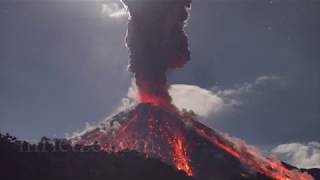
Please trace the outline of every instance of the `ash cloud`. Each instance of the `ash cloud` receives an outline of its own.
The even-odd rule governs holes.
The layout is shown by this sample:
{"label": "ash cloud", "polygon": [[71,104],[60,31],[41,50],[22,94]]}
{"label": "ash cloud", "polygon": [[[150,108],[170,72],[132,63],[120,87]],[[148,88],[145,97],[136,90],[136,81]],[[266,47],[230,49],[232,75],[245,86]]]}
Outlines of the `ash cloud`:
{"label": "ash cloud", "polygon": [[145,0],[121,0],[127,8],[130,14],[127,33],[126,42],[130,52],[129,71],[134,75],[139,92],[140,102],[147,101],[156,98],[160,104],[165,103],[171,103],[171,99],[168,92],[168,88],[166,74],[168,70],[181,67],[190,60],[190,53],[188,47],[188,40],[184,30],[185,25],[189,15],[188,10],[191,6],[191,0],[155,0],[151,1]]}

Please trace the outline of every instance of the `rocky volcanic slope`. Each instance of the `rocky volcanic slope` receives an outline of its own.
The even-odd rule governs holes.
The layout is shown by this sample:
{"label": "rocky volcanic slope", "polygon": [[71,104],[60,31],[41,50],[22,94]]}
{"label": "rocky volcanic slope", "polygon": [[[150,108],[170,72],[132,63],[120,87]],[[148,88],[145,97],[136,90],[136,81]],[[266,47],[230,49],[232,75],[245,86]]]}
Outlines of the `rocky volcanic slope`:
{"label": "rocky volcanic slope", "polygon": [[291,171],[285,168],[281,163],[274,162],[261,156],[255,151],[251,152],[246,149],[242,150],[236,147],[237,145],[217,132],[196,121],[194,116],[191,113],[168,110],[154,106],[150,104],[139,104],[131,108],[118,114],[100,124],[96,127],[77,136],[72,139],[73,143],[84,144],[90,144],[93,142],[100,144],[103,150],[109,152],[113,151],[118,152],[127,149],[143,152],[148,157],[156,157],[167,163],[175,166],[179,169],[184,171],[189,175],[201,180],[220,179],[276,179],[280,180],[290,178],[293,180],[302,180],[313,179],[308,175],[298,171]]}

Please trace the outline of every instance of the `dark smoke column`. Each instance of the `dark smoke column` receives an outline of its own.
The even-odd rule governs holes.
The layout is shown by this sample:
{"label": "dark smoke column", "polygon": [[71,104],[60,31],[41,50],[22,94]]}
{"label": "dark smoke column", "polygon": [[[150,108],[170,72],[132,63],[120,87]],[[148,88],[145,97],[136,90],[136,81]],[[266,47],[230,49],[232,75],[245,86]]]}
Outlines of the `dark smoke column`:
{"label": "dark smoke column", "polygon": [[139,101],[142,103],[151,103],[158,106],[171,106],[171,98],[168,92],[169,87],[167,83],[166,72],[171,69],[182,67],[186,62],[190,60],[190,53],[188,47],[188,40],[183,28],[184,28],[188,15],[188,9],[190,9],[191,4],[191,0],[122,0],[129,10],[130,15],[126,40],[127,46],[130,52],[129,71],[134,74],[139,93]]}

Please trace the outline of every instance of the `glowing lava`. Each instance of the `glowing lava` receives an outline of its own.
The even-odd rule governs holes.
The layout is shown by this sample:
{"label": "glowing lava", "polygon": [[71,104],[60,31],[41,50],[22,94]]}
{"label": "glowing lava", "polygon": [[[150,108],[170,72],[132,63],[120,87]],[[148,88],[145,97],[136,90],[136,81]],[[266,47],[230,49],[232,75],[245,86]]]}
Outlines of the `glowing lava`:
{"label": "glowing lava", "polygon": [[192,172],[191,168],[189,164],[190,159],[189,158],[187,154],[187,150],[185,146],[185,144],[182,139],[178,137],[179,138],[175,139],[174,150],[174,156],[175,164],[177,168],[177,169],[182,170],[188,175],[191,176],[193,175]]}

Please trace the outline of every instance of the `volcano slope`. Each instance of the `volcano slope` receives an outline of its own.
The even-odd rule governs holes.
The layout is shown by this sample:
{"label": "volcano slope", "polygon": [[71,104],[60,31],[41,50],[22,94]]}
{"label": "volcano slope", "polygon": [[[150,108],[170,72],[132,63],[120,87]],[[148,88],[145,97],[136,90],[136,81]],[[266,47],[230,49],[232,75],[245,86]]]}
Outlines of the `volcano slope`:
{"label": "volcano slope", "polygon": [[238,139],[234,139],[213,130],[198,122],[194,114],[171,109],[170,110],[150,104],[143,103],[134,106],[108,119],[101,123],[96,127],[81,133],[70,140],[77,144],[88,145],[94,142],[98,143],[105,152],[132,150],[143,152],[146,157],[152,157],[159,158],[164,162],[176,166],[177,169],[182,170],[188,175],[202,180],[217,179],[229,180],[232,179],[262,179],[291,180],[313,180],[312,176],[298,170],[289,170],[278,161],[273,159],[262,156],[255,148],[246,145]]}

